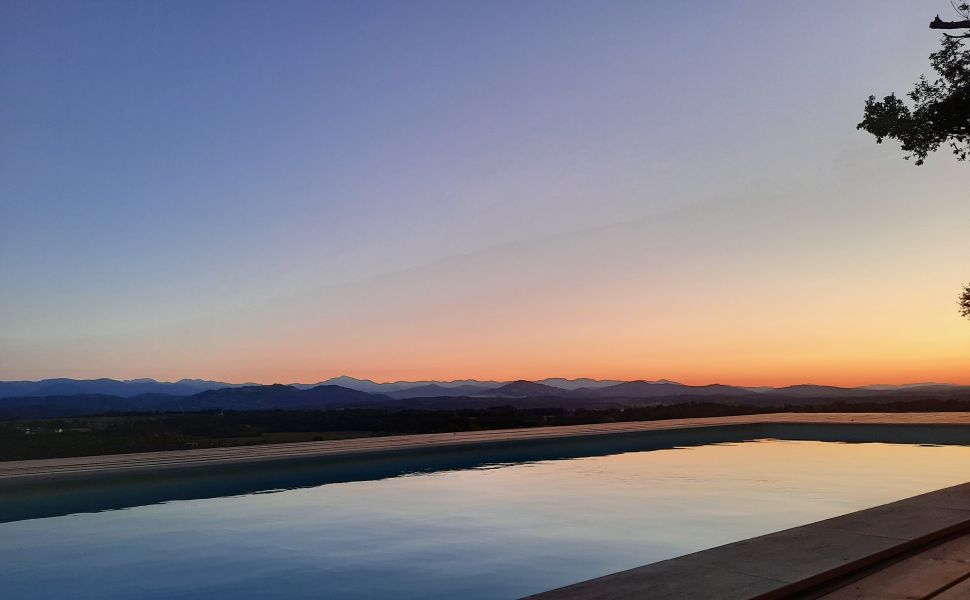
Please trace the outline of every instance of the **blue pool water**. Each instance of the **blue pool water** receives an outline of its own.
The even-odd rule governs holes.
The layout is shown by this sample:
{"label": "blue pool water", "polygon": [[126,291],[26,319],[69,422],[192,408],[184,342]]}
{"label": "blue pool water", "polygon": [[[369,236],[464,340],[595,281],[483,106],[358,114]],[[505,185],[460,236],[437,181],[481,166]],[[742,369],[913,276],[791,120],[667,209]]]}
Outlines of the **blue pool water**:
{"label": "blue pool water", "polygon": [[[67,510],[50,509],[50,516],[0,522],[0,598],[513,598],[737,540],[819,520],[970,480],[970,447],[888,443],[850,443],[766,439],[565,458],[477,465],[373,479],[354,480],[223,496],[199,493],[198,497],[96,512],[61,514]],[[45,495],[72,494],[66,490],[51,490]],[[111,493],[135,494],[120,488]]]}

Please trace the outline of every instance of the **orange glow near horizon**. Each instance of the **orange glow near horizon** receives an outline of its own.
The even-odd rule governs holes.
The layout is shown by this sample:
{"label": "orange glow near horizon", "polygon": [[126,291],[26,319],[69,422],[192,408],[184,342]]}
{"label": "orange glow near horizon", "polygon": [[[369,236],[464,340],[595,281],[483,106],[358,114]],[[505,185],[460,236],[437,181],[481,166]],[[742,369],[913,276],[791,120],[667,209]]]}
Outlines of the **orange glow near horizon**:
{"label": "orange glow near horizon", "polygon": [[[896,0],[872,12],[873,2],[838,2],[838,19],[802,18],[795,37],[777,22],[817,8],[789,3],[716,3],[718,19],[697,19],[693,2],[557,3],[555,15],[537,5],[512,12],[495,3],[351,3],[297,2],[280,12],[265,2],[229,4],[200,18],[193,3],[117,3],[79,8],[80,3],[5,2],[3,84],[14,91],[4,103],[0,203],[0,380],[194,378],[239,383],[312,383],[343,375],[378,381],[484,379],[594,378],[751,386],[970,383],[970,321],[959,316],[956,299],[970,278],[968,169],[945,145],[917,167],[895,141],[881,145],[857,127],[869,94],[905,93],[931,65],[941,39],[922,24],[932,13],[921,3]],[[674,48],[669,41],[687,36],[699,42]]]}
{"label": "orange glow near horizon", "polygon": [[[456,294],[428,298],[422,281],[345,291],[341,297],[314,295],[257,311],[123,339],[93,338],[36,350],[51,367],[35,371],[6,361],[2,379],[59,377],[179,380],[184,378],[263,383],[311,383],[342,375],[377,381],[478,379],[504,381],[553,377],[627,380],[666,379],[694,385],[782,386],[806,383],[841,386],[927,382],[970,384],[970,325],[953,311],[949,281],[921,281],[913,274],[915,294],[901,297],[891,283],[874,277],[861,281],[827,281],[813,301],[799,304],[792,316],[790,284],[750,292],[754,284],[742,280],[718,287],[717,311],[707,309],[704,287],[731,278],[691,277],[689,273],[662,281],[638,279],[602,288],[599,294],[572,294],[552,280],[527,290],[481,286]],[[897,292],[891,303],[878,300]]]}
{"label": "orange glow near horizon", "polygon": [[[806,383],[841,386],[927,382],[970,384],[970,326],[943,313],[935,319],[914,320],[908,327],[884,328],[883,322],[902,322],[899,314],[868,314],[863,318],[835,321],[820,308],[814,316],[804,312],[801,321],[790,322],[758,305],[745,314],[735,313],[732,321],[692,318],[691,306],[682,315],[670,310],[635,327],[627,314],[615,301],[594,311],[598,315],[611,315],[620,322],[601,317],[566,328],[555,326],[562,317],[555,308],[534,313],[527,298],[513,306],[498,307],[466,302],[462,306],[475,312],[479,324],[472,335],[461,314],[425,305],[381,321],[333,323],[304,320],[293,328],[269,327],[206,340],[193,348],[181,347],[181,336],[153,338],[154,352],[133,352],[124,358],[108,347],[90,357],[98,364],[124,364],[124,369],[61,369],[55,376],[176,379],[187,377],[234,382],[277,383],[311,383],[342,375],[377,381],[478,379],[504,381],[553,377],[628,380],[667,379],[694,386],[714,383],[748,386],[782,386]],[[161,357],[166,357],[166,368],[160,370]]]}

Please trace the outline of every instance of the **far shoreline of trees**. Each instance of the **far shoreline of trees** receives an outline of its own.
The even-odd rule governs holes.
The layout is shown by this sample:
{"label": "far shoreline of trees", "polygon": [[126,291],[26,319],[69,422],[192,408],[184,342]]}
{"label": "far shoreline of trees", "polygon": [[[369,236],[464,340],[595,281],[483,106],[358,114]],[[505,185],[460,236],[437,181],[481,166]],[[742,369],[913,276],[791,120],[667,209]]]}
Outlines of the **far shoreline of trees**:
{"label": "far shoreline of trees", "polygon": [[256,411],[252,412],[212,411],[193,413],[118,414],[86,417],[0,421],[0,461],[20,460],[221,447],[427,433],[443,433],[552,426],[793,412],[798,413],[836,412],[845,413],[876,412],[970,412],[970,399],[927,398],[891,402],[833,402],[821,404],[791,404],[764,406],[703,402],[603,409],[527,408],[500,406],[485,409],[431,410],[348,409],[323,411]]}

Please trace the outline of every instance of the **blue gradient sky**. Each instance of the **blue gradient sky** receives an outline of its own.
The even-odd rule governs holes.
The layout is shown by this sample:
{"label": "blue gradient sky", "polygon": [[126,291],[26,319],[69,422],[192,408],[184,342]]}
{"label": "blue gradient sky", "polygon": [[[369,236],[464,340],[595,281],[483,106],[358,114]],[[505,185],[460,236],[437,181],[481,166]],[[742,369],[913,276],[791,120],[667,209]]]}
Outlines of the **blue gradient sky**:
{"label": "blue gradient sky", "polygon": [[315,380],[342,373],[375,378],[591,376],[741,383],[864,383],[945,378],[970,382],[970,334],[955,312],[955,294],[968,275],[966,166],[941,153],[919,169],[901,160],[899,150],[854,130],[867,94],[908,90],[939,41],[925,26],[948,2],[832,1],[810,3],[742,2],[0,2],[0,377],[197,377],[265,381]]}

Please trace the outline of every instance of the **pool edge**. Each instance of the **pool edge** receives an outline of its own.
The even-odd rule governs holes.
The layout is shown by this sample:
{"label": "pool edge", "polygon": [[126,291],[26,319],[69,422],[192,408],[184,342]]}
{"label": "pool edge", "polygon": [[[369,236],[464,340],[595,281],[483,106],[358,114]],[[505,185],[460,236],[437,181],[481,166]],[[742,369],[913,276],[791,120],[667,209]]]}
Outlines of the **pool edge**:
{"label": "pool edge", "polygon": [[752,538],[576,583],[526,597],[530,600],[611,600],[646,598],[653,600],[679,600],[687,598],[717,598],[721,600],[775,600],[800,597],[818,587],[941,541],[956,534],[970,532],[970,483],[963,483],[879,506]]}

